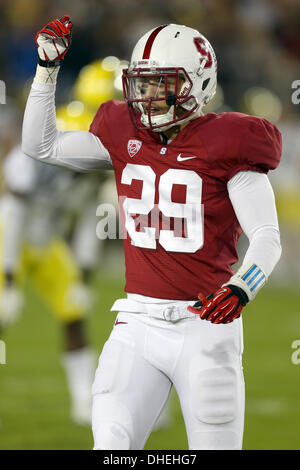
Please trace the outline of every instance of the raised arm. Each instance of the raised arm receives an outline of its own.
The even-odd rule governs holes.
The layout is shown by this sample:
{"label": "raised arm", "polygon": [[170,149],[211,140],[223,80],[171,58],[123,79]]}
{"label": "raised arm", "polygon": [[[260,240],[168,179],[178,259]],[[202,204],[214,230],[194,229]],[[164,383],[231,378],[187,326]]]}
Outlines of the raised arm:
{"label": "raised arm", "polygon": [[36,35],[36,41],[38,48],[38,63],[37,70],[28,99],[24,116],[22,138],[22,149],[25,154],[35,159],[59,166],[67,167],[79,171],[96,171],[100,169],[112,169],[112,164],[108,151],[97,137],[89,132],[81,131],[60,132],[56,128],[55,94],[57,76],[62,61],[70,45],[72,23],[67,15],[61,19],[51,22]]}

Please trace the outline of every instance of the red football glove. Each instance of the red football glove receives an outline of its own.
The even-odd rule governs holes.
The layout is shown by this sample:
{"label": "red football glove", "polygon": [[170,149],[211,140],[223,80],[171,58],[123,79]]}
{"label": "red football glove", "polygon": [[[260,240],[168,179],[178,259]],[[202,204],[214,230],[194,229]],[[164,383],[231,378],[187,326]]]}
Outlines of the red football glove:
{"label": "red football glove", "polygon": [[241,316],[241,311],[248,301],[248,298],[245,292],[239,287],[232,285],[228,285],[221,288],[214,293],[207,297],[200,293],[198,294],[199,301],[193,306],[189,306],[188,310],[196,314],[199,314],[201,319],[209,321],[213,323],[229,323]]}
{"label": "red football glove", "polygon": [[60,65],[71,44],[72,25],[69,14],[64,16],[64,17],[50,22],[36,34],[35,40],[38,47],[38,64],[46,67],[51,67]]}

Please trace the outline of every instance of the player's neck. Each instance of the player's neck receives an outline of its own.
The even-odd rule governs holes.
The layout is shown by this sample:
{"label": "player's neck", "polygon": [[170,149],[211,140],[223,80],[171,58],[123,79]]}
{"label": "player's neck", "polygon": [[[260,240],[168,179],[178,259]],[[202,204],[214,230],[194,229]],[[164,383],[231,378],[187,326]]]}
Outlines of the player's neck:
{"label": "player's neck", "polygon": [[160,134],[162,138],[165,142],[164,141],[165,144],[175,139],[180,132],[188,125],[190,121],[183,123],[180,125],[174,126],[161,133]]}
{"label": "player's neck", "polygon": [[204,116],[204,113],[201,111],[196,114],[189,120],[183,123],[176,126],[174,126],[161,133],[160,132],[161,137],[165,144],[166,144],[170,141],[174,140],[181,131],[195,119],[196,119],[201,116]]}

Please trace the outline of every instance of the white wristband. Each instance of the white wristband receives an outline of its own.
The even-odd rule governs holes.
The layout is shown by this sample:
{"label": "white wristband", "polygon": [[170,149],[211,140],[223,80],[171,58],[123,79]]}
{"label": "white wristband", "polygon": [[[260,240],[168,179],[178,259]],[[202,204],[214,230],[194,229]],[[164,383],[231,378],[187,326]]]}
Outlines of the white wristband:
{"label": "white wristband", "polygon": [[55,84],[57,80],[57,76],[60,68],[59,66],[55,67],[43,67],[39,65],[37,65],[36,74],[34,80],[34,82]]}
{"label": "white wristband", "polygon": [[266,284],[267,278],[262,268],[254,263],[247,263],[246,265],[242,265],[235,275],[233,275],[230,279],[225,285],[232,284],[241,288],[244,290],[248,297],[249,301],[254,299],[259,290]]}

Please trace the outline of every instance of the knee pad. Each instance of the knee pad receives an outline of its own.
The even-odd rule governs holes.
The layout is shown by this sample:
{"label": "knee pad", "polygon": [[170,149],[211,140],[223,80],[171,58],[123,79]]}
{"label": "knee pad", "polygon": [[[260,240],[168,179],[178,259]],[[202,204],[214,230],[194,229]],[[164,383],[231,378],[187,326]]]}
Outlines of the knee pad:
{"label": "knee pad", "polygon": [[197,418],[204,423],[211,424],[221,424],[231,422],[237,417],[239,405],[238,386],[238,377],[239,371],[232,367],[216,367],[198,372],[193,392],[193,407],[195,407],[195,414]]}
{"label": "knee pad", "polygon": [[108,393],[101,393],[93,396],[92,424],[94,439],[94,450],[128,450],[132,448],[132,444],[133,426],[130,412],[124,404],[120,402],[116,394]]}

